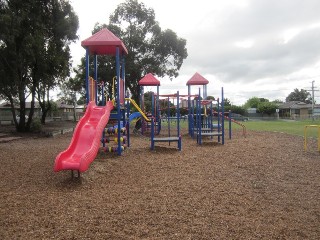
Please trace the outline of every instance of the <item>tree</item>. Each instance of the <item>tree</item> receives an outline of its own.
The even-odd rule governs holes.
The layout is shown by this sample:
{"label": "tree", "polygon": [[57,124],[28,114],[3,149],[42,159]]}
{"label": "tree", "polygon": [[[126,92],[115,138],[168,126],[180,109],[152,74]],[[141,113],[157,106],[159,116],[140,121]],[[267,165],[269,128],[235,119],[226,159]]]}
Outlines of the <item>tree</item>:
{"label": "tree", "polygon": [[273,103],[278,104],[282,104],[283,102],[283,101],[279,99],[276,99],[272,101]]}
{"label": "tree", "polygon": [[149,92],[145,92],[144,95],[144,109],[145,107],[144,111],[147,112],[151,112],[152,110],[152,98],[153,92],[151,91],[147,91]]}
{"label": "tree", "polygon": [[249,99],[248,99],[244,105],[244,107],[248,109],[249,108],[257,108],[259,103],[260,103],[260,99],[257,97],[253,97]]}
{"label": "tree", "polygon": [[[171,79],[178,76],[178,72],[184,60],[187,56],[186,40],[178,37],[176,33],[170,29],[162,30],[155,18],[154,10],[145,6],[144,3],[140,3],[136,0],[127,0],[126,2],[119,4],[109,19],[109,24],[97,24],[94,29],[94,33],[106,27],[122,40],[127,48],[129,53],[126,58],[126,84],[132,94],[133,99],[139,102],[139,96],[140,90],[138,82],[142,77],[148,73],[152,73],[159,77],[167,76]],[[98,77],[107,82],[107,88],[110,88],[112,78],[115,74],[115,62],[113,57],[105,56],[98,56]],[[84,78],[84,60],[81,65],[82,73],[80,69],[79,72]]]}
{"label": "tree", "polygon": [[260,102],[258,105],[257,111],[260,113],[270,115],[276,112],[276,110],[278,107],[278,105],[274,103],[270,102]]}
{"label": "tree", "polygon": [[77,92],[80,92],[82,88],[82,86],[79,81],[75,79],[70,77],[68,81],[66,81],[61,84],[60,83],[60,88],[61,92],[58,95],[60,101],[64,103],[69,105],[73,105],[73,118],[75,122],[76,120],[76,107],[78,102],[77,101]]}
{"label": "tree", "polygon": [[215,97],[213,96],[207,96],[206,100],[215,100]]}
{"label": "tree", "polygon": [[224,111],[226,112],[231,111],[233,113],[244,115],[246,114],[246,110],[243,107],[234,105],[229,105],[231,106],[225,106],[225,107]]}
{"label": "tree", "polygon": [[60,83],[60,93],[58,94],[59,100],[60,101],[65,103],[71,105],[75,103],[77,104],[77,100],[76,93],[80,92],[83,90],[82,81],[79,81],[78,79],[70,77],[69,79],[68,77],[68,81],[64,81],[61,85]]}
{"label": "tree", "polygon": [[310,93],[302,88],[300,91],[296,88],[295,87],[294,91],[289,94],[286,98],[286,102],[293,101],[299,101],[307,103],[312,103],[312,99]]}
{"label": "tree", "polygon": [[224,106],[231,106],[232,105],[230,100],[228,98],[224,98]]}
{"label": "tree", "polygon": [[203,98],[200,96],[195,96],[194,99],[194,101],[197,101],[199,98],[200,102]]}
{"label": "tree", "polygon": [[[44,121],[47,112],[50,108],[49,94],[49,90],[54,88],[58,81],[69,75],[70,59],[70,50],[68,46],[70,42],[77,39],[76,33],[78,26],[78,18],[73,11],[71,6],[67,0],[53,0],[49,1],[27,0],[3,0],[0,4],[0,76],[2,80],[0,83],[0,95],[10,102],[14,120],[18,131],[29,131],[34,111],[35,99],[37,98],[43,111],[42,121]],[[31,100],[31,107],[27,123],[25,122],[26,104],[26,100],[29,96]],[[20,113],[20,122],[16,121],[16,109],[15,104],[18,104]]]}

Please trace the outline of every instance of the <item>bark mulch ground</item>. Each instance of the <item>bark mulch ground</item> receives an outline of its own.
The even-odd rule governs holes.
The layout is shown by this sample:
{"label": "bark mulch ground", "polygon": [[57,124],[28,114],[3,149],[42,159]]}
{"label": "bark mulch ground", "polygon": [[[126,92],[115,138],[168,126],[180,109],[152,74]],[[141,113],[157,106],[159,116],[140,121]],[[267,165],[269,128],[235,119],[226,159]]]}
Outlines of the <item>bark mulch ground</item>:
{"label": "bark mulch ground", "polygon": [[[183,134],[182,151],[177,151],[176,144],[157,143],[155,151],[149,151],[150,143],[147,138],[132,135],[131,146],[121,156],[99,153],[87,172],[81,174],[80,178],[71,178],[70,171],[53,173],[54,158],[69,145],[73,133],[48,138],[24,135],[19,139],[7,142],[0,143],[0,188],[1,192],[0,207],[0,239],[320,239],[320,156],[314,143],[308,152],[303,151],[303,138],[282,133],[262,132],[248,132],[247,137],[243,137],[240,131],[235,131],[231,140],[227,139],[224,146],[207,140],[202,146],[198,146],[195,140]],[[8,129],[1,127],[0,131],[8,133]]]}

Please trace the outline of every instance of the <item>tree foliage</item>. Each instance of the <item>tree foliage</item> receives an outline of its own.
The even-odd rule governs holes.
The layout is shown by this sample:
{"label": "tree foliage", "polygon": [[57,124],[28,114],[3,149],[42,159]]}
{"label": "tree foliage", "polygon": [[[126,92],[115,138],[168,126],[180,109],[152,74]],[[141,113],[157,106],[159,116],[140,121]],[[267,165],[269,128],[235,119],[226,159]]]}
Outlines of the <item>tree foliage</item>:
{"label": "tree foliage", "polygon": [[246,110],[243,107],[234,105],[227,105],[229,106],[225,106],[225,112],[232,111],[230,112],[235,113],[239,114],[244,115],[246,114]]}
{"label": "tree foliage", "polygon": [[224,106],[231,106],[232,105],[230,99],[226,98],[224,98]]}
{"label": "tree foliage", "polygon": [[147,112],[151,112],[152,110],[152,98],[153,92],[151,91],[147,91],[149,92],[145,92],[144,95],[144,111]]}
{"label": "tree foliage", "polygon": [[279,99],[276,99],[272,101],[273,103],[278,104],[282,104],[283,102],[283,101]]}
{"label": "tree foliage", "polygon": [[[119,4],[109,19],[109,24],[96,24],[93,33],[94,33],[106,27],[122,40],[129,52],[126,58],[125,66],[126,72],[126,86],[129,88],[133,98],[138,102],[140,90],[138,82],[142,77],[148,73],[152,73],[159,77],[163,77],[167,76],[171,79],[178,76],[178,72],[184,60],[187,56],[186,40],[178,37],[176,33],[169,29],[162,30],[155,18],[154,10],[135,0],[128,0],[123,3]],[[111,81],[115,73],[115,61],[113,57],[107,56],[98,56],[98,80],[104,80],[109,91],[111,87]],[[84,60],[80,66],[79,73],[84,78]],[[91,71],[93,65],[91,62]]]}
{"label": "tree foliage", "polygon": [[213,96],[207,96],[206,100],[215,100],[215,97]]}
{"label": "tree foliage", "polygon": [[258,105],[262,102],[269,102],[269,100],[264,98],[253,97],[249,99],[248,99],[244,105],[244,106],[246,109],[251,108],[258,108]]}
{"label": "tree foliage", "polygon": [[306,90],[302,89],[298,90],[299,89],[295,88],[294,91],[289,94],[286,98],[286,102],[293,101],[299,101],[307,103],[312,103],[312,99],[310,93]]}
{"label": "tree foliage", "polygon": [[[0,75],[1,79],[0,84],[0,95],[6,100],[10,102],[15,123],[18,131],[29,131],[34,111],[34,105],[36,98],[39,102],[43,112],[42,121],[44,122],[45,116],[50,107],[49,94],[49,90],[55,87],[59,79],[62,79],[69,74],[70,60],[70,56],[69,43],[77,38],[76,33],[78,26],[78,18],[73,11],[71,6],[67,0],[53,0],[49,1],[29,0],[7,0],[1,1],[0,8]],[[31,100],[31,107],[27,124],[25,121],[26,105],[26,100],[29,96]],[[18,104],[20,115],[20,121],[16,122],[16,104]]]}
{"label": "tree foliage", "polygon": [[277,108],[278,108],[278,105],[272,102],[268,102],[267,101],[263,102],[260,102],[258,105],[257,111],[260,113],[270,115],[275,113]]}
{"label": "tree foliage", "polygon": [[275,102],[270,102],[268,99],[264,98],[253,97],[249,99],[248,99],[244,106],[245,109],[252,108],[256,108],[259,113],[270,115],[276,112],[276,110],[278,107],[277,103]]}

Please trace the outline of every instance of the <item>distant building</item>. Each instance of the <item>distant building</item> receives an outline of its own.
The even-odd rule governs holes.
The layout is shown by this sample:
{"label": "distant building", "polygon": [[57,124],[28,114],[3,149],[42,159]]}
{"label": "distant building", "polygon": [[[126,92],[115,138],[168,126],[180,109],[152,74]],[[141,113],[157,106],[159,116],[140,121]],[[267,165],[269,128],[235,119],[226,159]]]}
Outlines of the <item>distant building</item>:
{"label": "distant building", "polygon": [[247,110],[248,114],[256,114],[257,113],[257,109],[255,108],[248,108]]}
{"label": "distant building", "polygon": [[[60,102],[56,102],[57,104],[58,111],[54,113],[50,113],[47,117],[47,120],[50,120],[54,118],[58,118],[62,120],[73,120],[73,118],[74,106],[72,105],[65,104]],[[6,102],[0,104],[0,122],[11,122],[13,125],[13,120],[10,103]],[[40,118],[42,114],[41,108],[38,102],[35,102],[34,115],[32,116]],[[84,113],[84,106],[82,105],[77,105],[76,108],[76,118],[79,119]],[[31,107],[31,102],[26,102],[26,115],[28,115],[30,111]],[[15,106],[16,112],[18,116],[19,114],[20,109],[18,105]]]}
{"label": "distant building", "polygon": [[179,107],[182,108],[188,108],[188,100],[186,99],[181,99],[180,104],[179,102]]}
{"label": "distant building", "polygon": [[[74,118],[74,105],[66,104],[62,102],[57,101],[56,104],[57,104],[58,112],[57,111],[54,115],[54,117],[59,117],[63,120],[73,120]],[[85,107],[83,106],[85,105],[76,105],[75,109],[76,113],[76,119],[79,120],[82,115],[83,117]]]}
{"label": "distant building", "polygon": [[[300,119],[307,119],[312,118],[312,104],[308,104],[304,102],[298,101],[289,101],[291,102],[286,102],[279,105],[279,117],[281,118]],[[314,115],[316,116],[320,116],[320,105],[315,103],[314,108]]]}

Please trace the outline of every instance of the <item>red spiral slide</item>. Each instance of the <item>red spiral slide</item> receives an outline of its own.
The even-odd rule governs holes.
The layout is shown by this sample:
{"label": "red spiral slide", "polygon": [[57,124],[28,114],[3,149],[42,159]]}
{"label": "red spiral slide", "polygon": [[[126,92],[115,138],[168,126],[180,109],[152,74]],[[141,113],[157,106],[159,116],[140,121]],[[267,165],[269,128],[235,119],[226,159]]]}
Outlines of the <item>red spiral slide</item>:
{"label": "red spiral slide", "polygon": [[108,122],[113,106],[112,101],[107,102],[106,106],[97,106],[93,101],[88,104],[85,114],[78,123],[76,127],[70,144],[68,148],[57,156],[55,160],[54,171],[57,172],[63,170],[78,170],[79,172],[83,172],[87,170],[90,164],[95,158],[98,152],[100,146],[100,142],[103,130]]}

